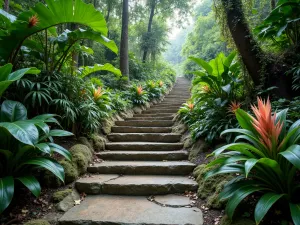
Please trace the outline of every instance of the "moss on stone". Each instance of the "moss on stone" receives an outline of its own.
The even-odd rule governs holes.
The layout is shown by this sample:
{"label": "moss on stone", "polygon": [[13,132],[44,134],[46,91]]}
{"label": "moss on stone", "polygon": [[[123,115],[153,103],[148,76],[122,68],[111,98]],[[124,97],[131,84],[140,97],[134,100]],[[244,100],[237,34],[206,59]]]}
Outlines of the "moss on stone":
{"label": "moss on stone", "polygon": [[188,135],[183,138],[184,148],[184,149],[188,149],[192,147],[194,142],[194,141],[189,133]]}
{"label": "moss on stone", "polygon": [[86,146],[93,152],[94,152],[94,150],[92,142],[91,142],[85,137],[79,137],[78,140],[80,143]]}
{"label": "moss on stone", "polygon": [[32,220],[28,222],[23,225],[50,225],[50,223],[46,220]]}
{"label": "moss on stone", "polygon": [[61,201],[70,194],[72,193],[72,189],[65,189],[67,190],[58,191],[53,194],[53,202],[57,203]]}
{"label": "moss on stone", "polygon": [[210,146],[203,140],[200,139],[196,141],[192,147],[189,153],[189,160],[193,162],[199,154],[199,153],[206,152],[210,149]]}
{"label": "moss on stone", "polygon": [[115,125],[115,120],[112,118],[108,118],[104,120],[101,124],[101,130],[103,133],[103,134],[107,135],[111,133],[111,127]]}
{"label": "moss on stone", "polygon": [[225,215],[221,220],[220,223],[220,225],[255,225],[255,222],[249,219],[245,218],[240,218],[233,221],[232,221],[228,218],[229,217]]}
{"label": "moss on stone", "polygon": [[91,140],[92,139],[95,151],[98,152],[105,150],[106,139],[100,135],[96,134],[92,134],[91,136]]}
{"label": "moss on stone", "polygon": [[172,132],[178,134],[183,134],[187,132],[188,131],[188,127],[184,124],[178,124],[174,126],[173,125]]}
{"label": "moss on stone", "polygon": [[[74,159],[74,157],[76,154],[80,154],[84,155],[88,162],[91,162],[93,157],[93,153],[91,151],[86,145],[81,144],[77,144],[75,145],[69,150],[71,153],[73,157]],[[76,162],[73,158],[72,160],[74,162]]]}
{"label": "moss on stone", "polygon": [[224,207],[227,201],[225,200],[220,200],[219,195],[223,189],[224,187],[228,182],[229,181],[226,180],[222,181],[218,184],[217,185],[215,192],[207,198],[207,207],[216,209],[220,209]]}
{"label": "moss on stone", "polygon": [[87,168],[89,164],[89,160],[88,157],[80,152],[76,152],[78,153],[72,154],[73,156],[72,160],[75,165],[76,163],[78,173],[80,174],[78,175],[82,175],[86,173],[87,172]]}
{"label": "moss on stone", "polygon": [[67,184],[71,183],[77,179],[79,175],[77,168],[77,166],[72,160],[72,162],[65,160],[63,160],[59,162],[63,167],[65,172],[65,184]]}

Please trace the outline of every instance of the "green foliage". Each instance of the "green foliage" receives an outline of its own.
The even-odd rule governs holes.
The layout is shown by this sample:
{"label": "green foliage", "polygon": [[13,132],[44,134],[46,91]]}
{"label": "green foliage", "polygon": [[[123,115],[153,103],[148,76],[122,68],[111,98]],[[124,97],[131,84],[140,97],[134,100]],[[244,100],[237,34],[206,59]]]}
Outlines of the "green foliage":
{"label": "green foliage", "polygon": [[158,99],[161,97],[164,91],[162,85],[160,88],[159,83],[156,83],[152,80],[151,80],[146,83],[147,88],[146,86],[146,88],[149,98],[149,100]]}
{"label": "green foliage", "polygon": [[237,133],[238,135],[235,142],[222,147],[214,151],[215,160],[210,163],[207,167],[212,168],[206,175],[207,178],[215,175],[227,173],[239,174],[237,178],[232,179],[225,187],[220,195],[220,199],[229,199],[226,209],[227,214],[231,219],[236,208],[243,199],[256,192],[262,194],[256,205],[254,214],[256,223],[259,224],[274,204],[280,201],[282,207],[289,206],[292,218],[295,225],[299,225],[299,199],[297,195],[299,188],[299,182],[295,177],[300,168],[300,158],[299,154],[300,148],[300,125],[299,127],[300,120],[297,121],[288,128],[286,116],[288,110],[284,110],[272,115],[270,101],[265,102],[259,99],[258,108],[253,107],[255,118],[241,109],[237,109],[235,113],[241,129],[231,129],[223,131],[223,135],[230,133]]}
{"label": "green foliage", "polygon": [[300,118],[300,97],[295,97],[294,99],[290,100],[284,99],[280,99],[276,101],[273,101],[272,103],[275,110],[278,111],[282,110],[286,108],[289,108],[288,112],[288,116],[291,121],[294,122]]}
{"label": "green foliage", "polygon": [[130,96],[128,96],[131,101],[133,104],[134,105],[144,105],[149,101],[149,97],[147,91],[145,91],[143,87],[140,85],[132,85],[128,94]]}

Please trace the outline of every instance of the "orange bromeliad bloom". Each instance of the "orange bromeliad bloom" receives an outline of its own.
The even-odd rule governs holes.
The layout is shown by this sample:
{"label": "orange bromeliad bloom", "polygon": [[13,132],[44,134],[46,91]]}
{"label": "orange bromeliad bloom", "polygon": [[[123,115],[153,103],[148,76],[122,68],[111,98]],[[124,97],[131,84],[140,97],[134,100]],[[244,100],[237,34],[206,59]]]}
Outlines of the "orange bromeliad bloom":
{"label": "orange bromeliad bloom", "polygon": [[138,86],[136,91],[137,91],[138,96],[139,95],[142,95],[143,94],[143,90],[142,86]]}
{"label": "orange bromeliad bloom", "polygon": [[194,109],[194,104],[192,102],[188,102],[190,103],[187,103],[189,109],[192,110]]}
{"label": "orange bromeliad bloom", "polygon": [[228,106],[228,111],[234,113],[235,113],[235,111],[241,107],[241,103],[240,103],[236,101],[232,101],[229,107]]}
{"label": "orange bromeliad bloom", "polygon": [[28,27],[30,27],[30,28],[35,26],[39,23],[39,19],[37,15],[33,15],[35,16],[30,17],[28,23],[29,21]]}
{"label": "orange bromeliad bloom", "polygon": [[95,89],[93,95],[95,100],[97,100],[103,95],[102,88],[100,87],[97,88],[99,89]]}
{"label": "orange bromeliad bloom", "polygon": [[164,81],[160,81],[159,84],[160,87],[162,87],[164,83],[162,82]]}
{"label": "orange bromeliad bloom", "polygon": [[209,93],[210,91],[210,87],[208,85],[204,85],[202,88],[202,91],[206,93]]}
{"label": "orange bromeliad bloom", "polygon": [[262,99],[258,98],[258,107],[252,105],[252,109],[254,113],[256,118],[252,118],[252,122],[255,129],[260,135],[261,139],[261,141],[269,150],[273,150],[273,148],[277,148],[279,143],[278,144],[278,139],[282,129],[283,125],[279,120],[276,124],[276,113],[272,114],[271,104],[269,98],[265,103]]}

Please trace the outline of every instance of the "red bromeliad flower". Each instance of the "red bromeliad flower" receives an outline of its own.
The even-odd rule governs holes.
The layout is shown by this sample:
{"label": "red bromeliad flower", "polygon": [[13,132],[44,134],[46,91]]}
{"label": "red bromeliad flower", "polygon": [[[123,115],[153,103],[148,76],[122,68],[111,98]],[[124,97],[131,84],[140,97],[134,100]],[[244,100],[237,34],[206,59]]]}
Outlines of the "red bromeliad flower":
{"label": "red bromeliad flower", "polygon": [[99,89],[95,89],[93,95],[94,95],[94,99],[97,100],[103,95],[102,88],[100,87],[97,88]]}
{"label": "red bromeliad flower", "polygon": [[139,95],[142,95],[143,94],[143,90],[142,86],[138,86],[136,91],[137,91],[138,96]]}
{"label": "red bromeliad flower", "polygon": [[28,23],[29,21],[28,26],[30,28],[36,26],[37,26],[38,22],[39,24],[39,19],[37,15],[33,15],[35,16],[30,17]]}
{"label": "red bromeliad flower", "polygon": [[234,113],[235,113],[235,111],[241,107],[241,103],[240,103],[236,101],[232,101],[229,107],[228,106],[228,111]]}
{"label": "red bromeliad flower", "polygon": [[272,114],[271,104],[269,98],[265,103],[262,99],[258,98],[258,107],[252,105],[252,109],[254,113],[256,118],[252,118],[252,122],[255,129],[259,134],[261,138],[260,139],[263,144],[270,150],[277,149],[279,142],[278,144],[278,139],[282,129],[283,125],[279,120],[276,124],[276,113]]}

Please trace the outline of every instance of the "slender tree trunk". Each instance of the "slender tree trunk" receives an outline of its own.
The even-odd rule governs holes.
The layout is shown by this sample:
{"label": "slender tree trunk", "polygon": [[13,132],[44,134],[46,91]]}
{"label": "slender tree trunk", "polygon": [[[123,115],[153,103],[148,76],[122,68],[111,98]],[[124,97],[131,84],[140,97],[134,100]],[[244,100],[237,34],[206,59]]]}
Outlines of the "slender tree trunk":
{"label": "slender tree trunk", "polygon": [[[150,34],[152,30],[152,26],[155,10],[156,4],[156,0],[152,0],[151,3],[151,8],[149,20],[148,24],[148,28],[147,33]],[[143,61],[145,64],[147,57],[148,51],[148,47],[145,47],[143,55]]]}
{"label": "slender tree trunk", "polygon": [[10,0],[5,0],[4,9],[8,14],[9,12],[9,4]]}
{"label": "slender tree trunk", "polygon": [[129,70],[128,51],[128,23],[129,17],[128,0],[123,0],[123,4],[122,21],[122,32],[121,36],[120,53],[120,69],[123,75],[128,77],[128,82],[129,80]]}
{"label": "slender tree trunk", "polygon": [[271,8],[272,10],[275,9],[276,5],[276,0],[271,0]]}
{"label": "slender tree trunk", "polygon": [[260,74],[261,74],[263,68],[262,64],[263,60],[262,61],[263,56],[262,52],[260,48],[254,39],[251,33],[245,18],[244,14],[241,0],[221,0],[226,13],[227,21],[228,26],[235,44],[249,73],[252,78],[255,85],[259,85],[261,82],[261,78]]}
{"label": "slender tree trunk", "polygon": [[[76,69],[77,70],[79,66],[79,57],[78,53],[73,51],[72,54],[72,74],[75,73]],[[71,24],[71,30],[73,31],[79,28],[78,24]]]}

